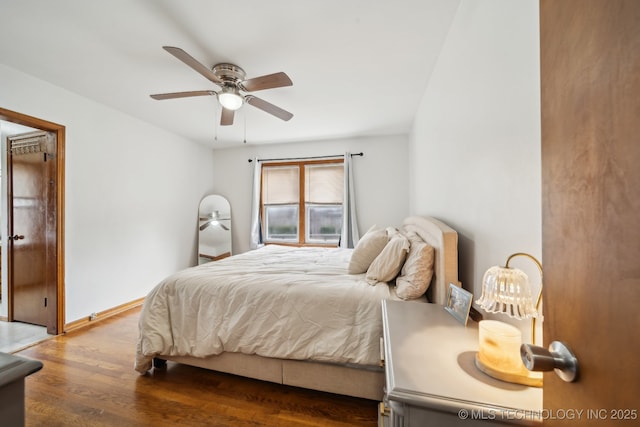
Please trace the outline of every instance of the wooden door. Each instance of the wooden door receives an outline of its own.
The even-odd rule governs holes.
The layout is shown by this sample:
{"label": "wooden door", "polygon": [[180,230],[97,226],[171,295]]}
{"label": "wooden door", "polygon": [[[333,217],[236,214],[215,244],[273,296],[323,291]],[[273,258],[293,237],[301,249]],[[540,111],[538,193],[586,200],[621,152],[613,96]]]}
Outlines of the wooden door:
{"label": "wooden door", "polygon": [[8,161],[8,206],[10,214],[8,243],[9,253],[9,283],[12,309],[11,320],[47,326],[49,305],[48,289],[56,279],[55,272],[55,171],[54,152],[56,144],[54,134],[47,132],[34,132],[21,135],[10,136],[6,142],[9,148]]}
{"label": "wooden door", "polygon": [[[640,415],[640,315],[638,309],[640,301],[640,2],[636,0],[542,0],[540,4],[542,117],[542,182],[544,289],[544,345],[556,340],[565,341],[577,356],[580,372],[578,382],[564,383],[553,373],[545,374],[543,393],[548,425],[612,425],[627,420],[623,425],[637,425]],[[563,415],[563,410],[574,410],[572,420]]]}

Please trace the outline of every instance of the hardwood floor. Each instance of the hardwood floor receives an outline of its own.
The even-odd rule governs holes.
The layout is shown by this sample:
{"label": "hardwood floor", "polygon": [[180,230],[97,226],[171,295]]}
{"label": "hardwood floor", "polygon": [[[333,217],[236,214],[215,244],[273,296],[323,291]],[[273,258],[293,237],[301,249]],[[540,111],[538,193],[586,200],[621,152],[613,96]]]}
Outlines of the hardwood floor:
{"label": "hardwood floor", "polygon": [[33,426],[300,426],[377,426],[377,402],[296,388],[209,371],[170,362],[166,371],[158,371],[142,376],[133,370],[138,317],[140,309],[134,309],[85,328],[56,337],[15,354],[39,360],[44,364],[43,369],[26,378],[26,426]]}

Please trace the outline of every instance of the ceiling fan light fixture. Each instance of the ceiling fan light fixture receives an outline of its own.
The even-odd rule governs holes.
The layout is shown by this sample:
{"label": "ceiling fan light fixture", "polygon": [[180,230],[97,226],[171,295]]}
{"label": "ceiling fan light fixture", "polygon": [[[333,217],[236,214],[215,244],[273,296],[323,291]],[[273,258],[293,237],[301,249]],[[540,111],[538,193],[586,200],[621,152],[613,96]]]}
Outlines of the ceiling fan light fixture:
{"label": "ceiling fan light fixture", "polygon": [[225,108],[229,110],[233,110],[234,111],[239,109],[243,104],[243,98],[235,90],[231,89],[229,90],[224,90],[218,94],[218,98],[221,105]]}

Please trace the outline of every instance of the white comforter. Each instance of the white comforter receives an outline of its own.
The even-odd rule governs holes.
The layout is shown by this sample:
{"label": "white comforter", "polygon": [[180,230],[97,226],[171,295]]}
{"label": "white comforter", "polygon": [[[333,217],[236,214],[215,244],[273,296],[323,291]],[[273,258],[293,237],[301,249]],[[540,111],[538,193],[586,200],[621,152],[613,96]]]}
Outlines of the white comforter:
{"label": "white comforter", "polygon": [[374,365],[379,362],[379,339],[382,335],[381,314],[381,299],[395,298],[385,282],[372,286],[364,281],[364,275],[348,275],[347,268],[352,249],[298,248],[271,245],[257,250],[184,270],[165,279],[150,292],[145,301],[139,324],[140,334],[137,346],[135,369],[142,373],[150,369],[152,358],[157,355],[206,357],[224,352],[239,352],[277,358]]}

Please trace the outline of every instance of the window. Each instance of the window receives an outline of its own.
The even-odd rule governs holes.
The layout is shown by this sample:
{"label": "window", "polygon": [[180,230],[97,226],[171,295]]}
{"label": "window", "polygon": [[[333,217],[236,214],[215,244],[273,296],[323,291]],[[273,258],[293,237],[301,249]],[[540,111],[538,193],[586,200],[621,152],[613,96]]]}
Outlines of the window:
{"label": "window", "polygon": [[264,239],[265,243],[278,243],[304,245],[337,245],[341,236],[344,171],[343,160],[308,161],[277,163],[271,163],[262,167],[262,204]]}

